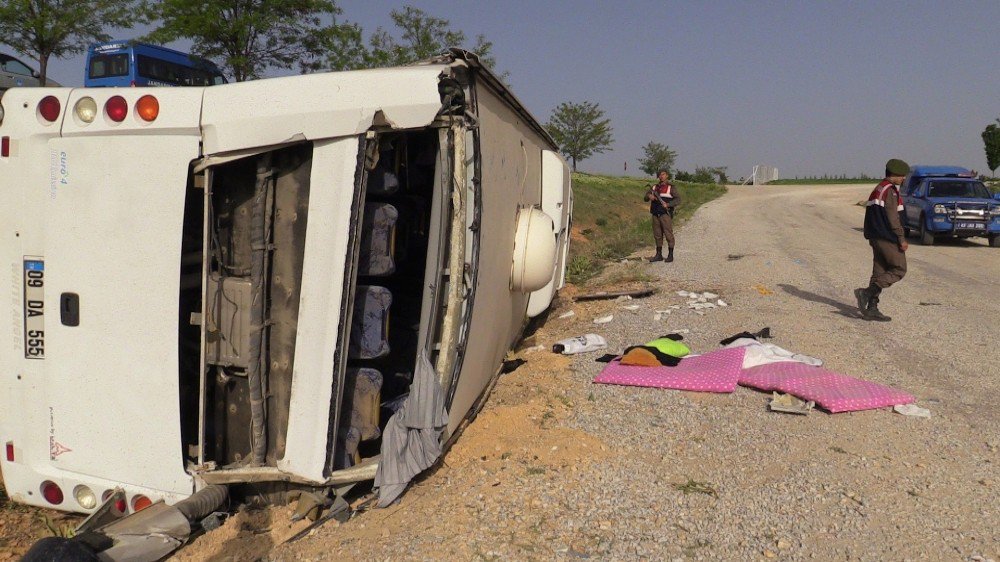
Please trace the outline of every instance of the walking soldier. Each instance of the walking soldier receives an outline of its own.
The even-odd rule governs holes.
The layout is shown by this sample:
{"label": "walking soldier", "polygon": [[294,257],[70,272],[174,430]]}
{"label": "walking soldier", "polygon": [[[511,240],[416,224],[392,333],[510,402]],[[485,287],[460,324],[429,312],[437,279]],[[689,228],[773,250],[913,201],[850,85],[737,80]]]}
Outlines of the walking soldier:
{"label": "walking soldier", "polygon": [[903,207],[898,188],[909,170],[908,163],[898,159],[891,159],[886,163],[885,178],[873,190],[867,202],[864,226],[864,235],[871,245],[873,253],[873,270],[868,287],[855,289],[854,293],[863,318],[867,320],[888,321],[892,319],[879,311],[878,306],[881,292],[905,277],[907,267],[905,253],[908,247],[901,221],[901,214]]}

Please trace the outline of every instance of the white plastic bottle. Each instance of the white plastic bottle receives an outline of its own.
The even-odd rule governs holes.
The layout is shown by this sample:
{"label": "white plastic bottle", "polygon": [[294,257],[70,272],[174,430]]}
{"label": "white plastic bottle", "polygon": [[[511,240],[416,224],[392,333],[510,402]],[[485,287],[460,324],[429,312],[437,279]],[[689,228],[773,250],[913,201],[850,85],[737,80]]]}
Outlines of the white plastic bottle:
{"label": "white plastic bottle", "polygon": [[559,353],[569,355],[599,350],[607,346],[606,340],[600,335],[590,333],[585,335],[566,339],[556,342],[551,349],[555,353]]}

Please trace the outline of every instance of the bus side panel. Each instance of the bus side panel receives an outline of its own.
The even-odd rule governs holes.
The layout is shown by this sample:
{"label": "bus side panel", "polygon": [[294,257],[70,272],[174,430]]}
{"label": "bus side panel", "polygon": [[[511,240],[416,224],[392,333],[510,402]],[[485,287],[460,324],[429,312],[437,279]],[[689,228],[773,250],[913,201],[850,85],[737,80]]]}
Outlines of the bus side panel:
{"label": "bus side panel", "polygon": [[[53,443],[66,451],[52,459],[54,467],[173,493],[191,493],[191,479],[184,471],[180,430],[178,356],[178,317],[182,227],[189,162],[198,156],[197,136],[142,136],[140,142],[130,136],[111,136],[99,140],[85,137],[54,140],[50,145],[64,164],[66,181],[60,185],[46,207],[47,329],[46,392],[51,409],[47,423]],[[78,294],[79,326],[69,326],[59,320],[61,295]]]}
{"label": "bus side panel", "polygon": [[335,384],[335,354],[340,328],[340,310],[345,282],[344,273],[349,239],[358,147],[358,136],[344,139],[316,143],[313,150],[312,187],[308,215],[298,323],[285,453],[284,458],[278,461],[279,468],[298,476],[322,482],[330,444],[327,433]]}
{"label": "bus side panel", "polygon": [[514,241],[515,218],[519,206],[539,204],[541,199],[541,150],[548,147],[526,123],[500,99],[483,86],[478,88],[478,114],[480,121],[480,147],[482,163],[482,212],[481,243],[475,301],[466,353],[451,408],[449,431],[454,431],[499,367],[507,350],[520,334],[525,322],[529,294],[510,291],[510,281]]}

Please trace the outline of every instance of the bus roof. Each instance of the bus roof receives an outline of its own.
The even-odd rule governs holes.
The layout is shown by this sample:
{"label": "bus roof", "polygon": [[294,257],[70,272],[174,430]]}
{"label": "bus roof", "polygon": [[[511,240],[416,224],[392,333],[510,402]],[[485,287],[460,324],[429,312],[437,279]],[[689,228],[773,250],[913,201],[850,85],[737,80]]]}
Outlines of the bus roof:
{"label": "bus roof", "polygon": [[137,47],[159,51],[164,54],[180,57],[195,61],[207,63],[213,68],[218,68],[212,61],[192,54],[162,46],[143,42],[136,40],[114,40],[106,42],[91,44],[89,48],[90,53],[95,54],[100,54],[118,51]]}

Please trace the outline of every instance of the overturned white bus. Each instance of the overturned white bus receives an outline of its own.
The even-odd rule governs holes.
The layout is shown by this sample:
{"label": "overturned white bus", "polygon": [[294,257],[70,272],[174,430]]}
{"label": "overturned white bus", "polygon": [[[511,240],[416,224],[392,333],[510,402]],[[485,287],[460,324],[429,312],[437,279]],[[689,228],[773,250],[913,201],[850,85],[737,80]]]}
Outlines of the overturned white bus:
{"label": "overturned white bus", "polygon": [[429,466],[481,400],[529,318],[544,311],[563,282],[572,206],[569,172],[553,141],[510,92],[471,54],[456,50],[431,61],[407,67],[279,78],[205,88],[151,89],[11,89],[0,99],[0,229],[0,261],[10,270],[8,343],[0,347],[0,467],[9,496],[20,503],[91,514],[117,495],[117,512],[134,512],[161,501],[171,505],[212,484],[251,487],[258,493],[321,488],[376,478],[385,500],[392,500],[415,473]]}

